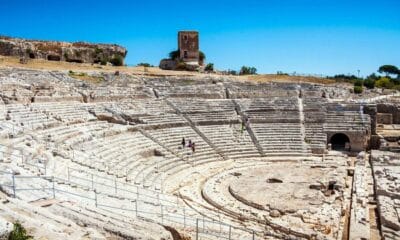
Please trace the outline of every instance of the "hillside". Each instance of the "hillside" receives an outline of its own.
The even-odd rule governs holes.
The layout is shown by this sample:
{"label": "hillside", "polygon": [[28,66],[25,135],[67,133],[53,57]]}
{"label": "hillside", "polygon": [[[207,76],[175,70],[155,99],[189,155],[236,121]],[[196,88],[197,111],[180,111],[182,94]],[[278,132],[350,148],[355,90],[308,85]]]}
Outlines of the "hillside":
{"label": "hillside", "polygon": [[[118,71],[122,73],[137,75],[156,76],[223,76],[219,74],[213,74],[184,71],[177,71],[163,70],[157,67],[147,67],[125,66],[118,67],[114,66],[105,66],[97,64],[79,63],[61,62],[49,61],[37,59],[31,59],[25,64],[21,64],[18,57],[12,57],[0,56],[0,67],[8,67],[23,68],[39,70],[54,70],[63,71],[86,72],[113,72]],[[309,76],[306,77],[302,76],[294,76],[270,74],[259,74],[261,75],[239,76],[229,76],[230,78],[240,80],[262,82],[305,82],[323,84],[331,84],[336,83],[332,80]]]}

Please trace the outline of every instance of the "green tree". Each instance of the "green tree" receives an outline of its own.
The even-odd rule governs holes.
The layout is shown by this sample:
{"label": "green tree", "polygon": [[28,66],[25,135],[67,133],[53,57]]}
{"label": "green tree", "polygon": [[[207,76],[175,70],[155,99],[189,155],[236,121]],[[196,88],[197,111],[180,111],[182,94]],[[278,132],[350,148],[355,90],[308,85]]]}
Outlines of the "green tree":
{"label": "green tree", "polygon": [[385,88],[389,89],[393,87],[394,86],[393,81],[392,83],[388,77],[383,77],[381,78],[377,81],[375,82],[375,86],[381,88]]}
{"label": "green tree", "polygon": [[380,73],[384,73],[387,75],[385,76],[394,75],[399,75],[400,73],[400,71],[396,66],[392,65],[383,65],[379,67],[378,72]]}
{"label": "green tree", "polygon": [[179,59],[180,55],[180,54],[179,50],[173,50],[175,51],[171,51],[168,55],[170,59],[175,60]]}
{"label": "green tree", "polygon": [[206,55],[201,51],[199,51],[199,62],[201,66],[203,64],[205,59],[206,59]]}
{"label": "green tree", "polygon": [[205,71],[208,72],[213,72],[214,70],[214,64],[212,63],[208,63],[205,68]]}
{"label": "green tree", "polygon": [[240,75],[253,75],[257,73],[257,69],[254,67],[252,67],[242,66],[240,71],[239,74]]}
{"label": "green tree", "polygon": [[380,77],[374,73],[370,74],[368,77],[367,75],[367,79],[371,79],[377,81],[375,80],[379,80]]}

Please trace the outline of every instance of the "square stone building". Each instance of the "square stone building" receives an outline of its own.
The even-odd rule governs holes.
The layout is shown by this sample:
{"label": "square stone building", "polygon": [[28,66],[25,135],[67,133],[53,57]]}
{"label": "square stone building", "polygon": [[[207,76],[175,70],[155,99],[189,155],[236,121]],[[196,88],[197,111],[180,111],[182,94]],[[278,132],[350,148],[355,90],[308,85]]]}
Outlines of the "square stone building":
{"label": "square stone building", "polygon": [[179,31],[178,34],[178,46],[180,54],[180,59],[187,63],[194,63],[198,64],[199,62],[199,33],[196,31]]}

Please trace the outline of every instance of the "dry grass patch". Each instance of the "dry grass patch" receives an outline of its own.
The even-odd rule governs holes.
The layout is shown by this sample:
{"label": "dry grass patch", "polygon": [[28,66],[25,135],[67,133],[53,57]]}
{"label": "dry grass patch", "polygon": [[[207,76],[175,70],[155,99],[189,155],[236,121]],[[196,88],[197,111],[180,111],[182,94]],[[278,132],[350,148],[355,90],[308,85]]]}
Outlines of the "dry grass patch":
{"label": "dry grass patch", "polygon": [[333,84],[336,82],[333,80],[324,78],[308,76],[294,76],[286,75],[266,74],[254,75],[246,76],[248,80],[260,82],[295,82],[300,83],[304,82],[322,84]]}
{"label": "dry grass patch", "polygon": [[76,72],[113,72],[118,71],[121,73],[150,76],[197,76],[202,74],[196,72],[180,71],[171,71],[163,70],[157,67],[130,66],[104,66],[99,64],[81,63],[75,63],[60,61],[49,61],[41,59],[28,59],[27,64],[21,64],[18,57],[0,56],[0,67],[10,67],[30,69],[41,70],[69,71],[70,70]]}
{"label": "dry grass patch", "polygon": [[78,73],[70,70],[68,75],[73,78],[89,82],[97,84],[102,83],[104,81],[104,77],[100,76],[97,76],[89,75],[86,73],[82,72]]}

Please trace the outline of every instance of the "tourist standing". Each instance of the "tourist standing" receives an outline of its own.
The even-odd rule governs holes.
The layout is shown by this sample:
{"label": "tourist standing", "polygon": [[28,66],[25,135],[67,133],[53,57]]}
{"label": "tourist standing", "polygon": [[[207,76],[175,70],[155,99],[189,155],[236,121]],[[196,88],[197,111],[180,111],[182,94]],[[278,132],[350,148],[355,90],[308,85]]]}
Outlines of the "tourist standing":
{"label": "tourist standing", "polygon": [[191,146],[192,152],[193,154],[195,151],[195,143],[193,142]]}
{"label": "tourist standing", "polygon": [[184,148],[186,144],[185,138],[183,136],[182,140],[181,145],[182,143],[182,148]]}

